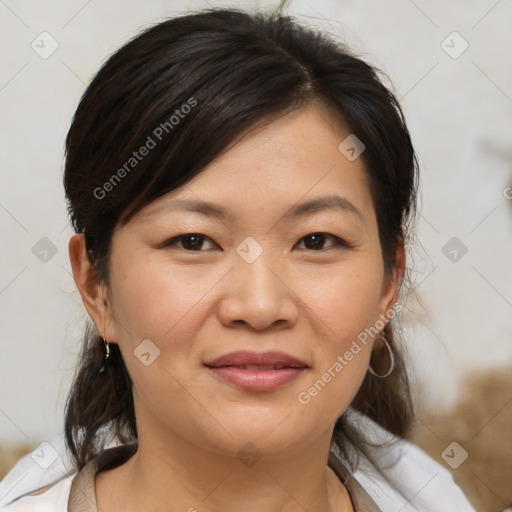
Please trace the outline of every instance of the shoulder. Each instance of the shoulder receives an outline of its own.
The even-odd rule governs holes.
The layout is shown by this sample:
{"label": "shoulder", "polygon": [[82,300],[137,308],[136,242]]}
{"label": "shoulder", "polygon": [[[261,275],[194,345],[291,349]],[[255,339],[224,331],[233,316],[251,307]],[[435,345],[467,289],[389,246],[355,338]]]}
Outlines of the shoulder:
{"label": "shoulder", "polygon": [[20,459],[0,483],[0,512],[68,512],[68,507],[78,510],[84,510],[84,503],[95,510],[94,481],[94,476],[98,470],[109,469],[123,462],[136,452],[137,444],[115,445],[108,445],[96,456],[90,460],[80,472],[75,469],[66,450],[64,438],[56,438],[50,443],[42,443],[31,453]]}
{"label": "shoulder", "polygon": [[46,487],[18,496],[13,500],[0,503],[0,511],[11,512],[67,512],[72,476],[68,478],[64,478]]}
{"label": "shoulder", "polygon": [[442,512],[448,510],[457,510],[457,512],[475,512],[460,488],[456,485],[450,472],[417,446],[406,440],[397,438],[368,418],[361,415],[357,417],[358,424],[374,442],[387,444],[381,447],[371,447],[371,453],[381,470],[381,474],[370,461],[362,457],[353,476],[384,511],[398,509],[404,512]]}
{"label": "shoulder", "polygon": [[76,472],[67,454],[63,437],[59,436],[48,442],[43,442],[32,452],[22,457],[0,482],[0,511],[12,512],[21,511],[27,512],[32,511],[67,511],[67,504],[72,480]]}

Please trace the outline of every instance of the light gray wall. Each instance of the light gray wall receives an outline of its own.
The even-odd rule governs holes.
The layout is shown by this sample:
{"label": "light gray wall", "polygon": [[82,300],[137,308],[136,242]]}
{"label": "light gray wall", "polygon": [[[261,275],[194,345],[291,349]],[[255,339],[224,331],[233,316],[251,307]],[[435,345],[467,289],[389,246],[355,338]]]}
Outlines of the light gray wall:
{"label": "light gray wall", "polygon": [[[296,0],[284,10],[311,24],[336,34],[391,77],[403,106],[420,159],[422,195],[418,237],[409,255],[414,267],[413,276],[425,308],[412,301],[409,316],[416,324],[406,323],[407,344],[419,388],[428,402],[447,407],[457,396],[457,378],[483,368],[512,364],[512,200],[512,172],[510,136],[512,132],[512,67],[510,63],[512,2],[508,1],[462,1]],[[143,1],[37,1],[0,2],[0,44],[3,50],[0,84],[2,167],[0,202],[1,257],[0,276],[0,441],[11,440],[37,442],[51,437],[62,430],[64,404],[78,348],[85,312],[70,273],[67,245],[71,232],[66,216],[62,182],[63,141],[84,86],[104,59],[143,26],[186,9],[230,5],[225,2]],[[453,236],[469,249],[456,263],[449,260],[442,250]],[[41,54],[51,51],[52,40],[41,32],[48,32],[59,45],[53,54],[43,59],[31,46],[31,42]],[[466,43],[449,35],[456,30],[468,43],[467,51],[456,57]],[[258,2],[239,2],[233,5],[258,6]],[[47,262],[40,260],[48,249]]]}

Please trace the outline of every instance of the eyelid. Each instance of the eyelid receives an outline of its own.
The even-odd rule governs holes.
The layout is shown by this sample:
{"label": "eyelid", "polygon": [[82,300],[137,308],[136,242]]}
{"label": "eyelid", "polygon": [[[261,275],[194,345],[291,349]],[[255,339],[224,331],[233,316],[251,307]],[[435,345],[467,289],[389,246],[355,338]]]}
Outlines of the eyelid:
{"label": "eyelid", "polygon": [[[166,240],[157,246],[160,248],[164,248],[176,246],[182,239],[193,236],[207,240],[211,242],[216,245],[217,245],[211,238],[207,236],[200,233],[192,232],[184,233],[171,238]],[[180,248],[184,251],[192,253],[195,252],[206,252],[201,250],[196,251],[188,250]]]}
{"label": "eyelid", "polygon": [[345,240],[337,236],[327,232],[318,231],[309,233],[300,239],[298,243],[302,242],[306,237],[313,235],[323,235],[328,238],[331,238],[334,242],[333,244],[325,249],[318,250],[316,251],[308,249],[302,249],[309,252],[317,252],[321,253],[331,248],[342,247],[349,249],[355,248],[356,247]]}
{"label": "eyelid", "polygon": [[[300,238],[297,244],[301,243],[306,238],[313,235],[322,235],[333,240],[333,244],[325,249],[314,250],[310,249],[300,249],[305,251],[314,253],[315,252],[321,253],[331,248],[342,247],[342,248],[351,249],[355,248],[355,246],[343,239],[337,236],[327,232],[316,231],[307,234]],[[159,245],[158,248],[163,248],[176,246],[179,242],[185,238],[195,236],[211,242],[217,246],[216,242],[209,237],[200,233],[192,232],[181,234],[166,240]],[[179,248],[186,252],[192,253],[196,252],[198,253],[206,251],[202,250],[198,250],[196,251]]]}

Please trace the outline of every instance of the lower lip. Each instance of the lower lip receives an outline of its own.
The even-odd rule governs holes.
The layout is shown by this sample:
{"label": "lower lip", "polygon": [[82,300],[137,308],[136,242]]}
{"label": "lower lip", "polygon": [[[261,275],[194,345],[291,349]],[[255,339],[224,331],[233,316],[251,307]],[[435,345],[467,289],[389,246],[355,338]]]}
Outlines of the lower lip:
{"label": "lower lip", "polygon": [[278,370],[246,370],[238,367],[227,366],[223,367],[207,367],[211,370],[218,376],[244,390],[257,391],[270,391],[275,389],[298,378],[307,368],[285,368]]}

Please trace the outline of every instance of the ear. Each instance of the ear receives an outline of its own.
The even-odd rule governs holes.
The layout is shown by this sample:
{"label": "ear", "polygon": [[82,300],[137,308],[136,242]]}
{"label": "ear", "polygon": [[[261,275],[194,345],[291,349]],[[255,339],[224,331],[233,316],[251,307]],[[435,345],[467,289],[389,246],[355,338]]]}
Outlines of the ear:
{"label": "ear", "polygon": [[117,338],[106,284],[98,282],[95,277],[90,259],[85,243],[85,238],[83,234],[74,234],[69,241],[69,255],[75,283],[81,295],[83,303],[89,315],[93,321],[99,334],[105,337],[108,342],[115,342]]}
{"label": "ear", "polygon": [[399,292],[406,266],[406,256],[403,238],[399,237],[395,256],[396,260],[396,265],[392,272],[392,276],[387,277],[384,279],[381,298],[381,308],[380,313],[384,315],[394,307],[398,298]]}

